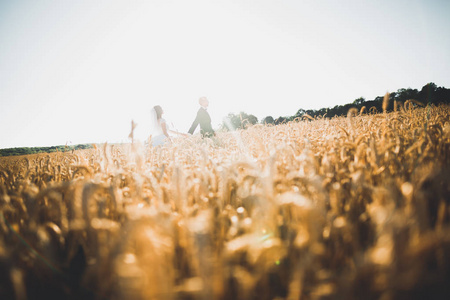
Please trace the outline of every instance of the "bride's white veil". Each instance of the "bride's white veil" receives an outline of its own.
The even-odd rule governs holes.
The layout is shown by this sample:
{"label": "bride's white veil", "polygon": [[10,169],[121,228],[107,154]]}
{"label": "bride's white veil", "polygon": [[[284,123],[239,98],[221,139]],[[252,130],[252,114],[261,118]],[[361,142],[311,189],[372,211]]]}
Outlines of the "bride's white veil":
{"label": "bride's white veil", "polygon": [[157,118],[157,114],[155,108],[153,107],[150,112],[150,134],[153,136],[155,136],[159,134],[160,129],[160,125]]}

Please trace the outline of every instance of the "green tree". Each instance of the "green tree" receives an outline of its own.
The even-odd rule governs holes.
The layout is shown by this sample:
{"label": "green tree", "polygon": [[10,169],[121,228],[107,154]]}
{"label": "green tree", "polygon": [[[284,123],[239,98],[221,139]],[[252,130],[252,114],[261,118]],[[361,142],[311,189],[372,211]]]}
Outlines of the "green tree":
{"label": "green tree", "polygon": [[279,117],[275,120],[275,124],[277,125],[282,124],[287,122],[287,119],[284,117],[281,116]]}
{"label": "green tree", "polygon": [[264,118],[261,123],[264,124],[274,124],[275,122],[274,118],[272,116],[268,116]]}
{"label": "green tree", "polygon": [[417,89],[413,89],[409,88],[408,89],[402,88],[403,89],[398,89],[393,100],[399,101],[400,102],[404,102],[408,100],[413,99],[418,100],[419,96],[419,93]]}
{"label": "green tree", "polygon": [[244,112],[240,112],[239,114],[229,113],[228,115],[223,122],[223,127],[229,129],[227,130],[244,129],[249,126],[258,123],[258,121],[257,117],[251,114],[248,114]]}
{"label": "green tree", "polygon": [[295,118],[299,118],[303,117],[303,116],[306,112],[304,109],[300,108],[296,113],[294,116]]}
{"label": "green tree", "polygon": [[355,99],[353,102],[354,105],[361,105],[367,100],[363,97],[358,97],[360,98]]}
{"label": "green tree", "polygon": [[437,85],[435,83],[431,82],[422,87],[421,91],[418,94],[418,100],[424,103],[424,104],[429,103],[437,103],[438,101],[437,97],[436,96],[436,92],[438,89]]}

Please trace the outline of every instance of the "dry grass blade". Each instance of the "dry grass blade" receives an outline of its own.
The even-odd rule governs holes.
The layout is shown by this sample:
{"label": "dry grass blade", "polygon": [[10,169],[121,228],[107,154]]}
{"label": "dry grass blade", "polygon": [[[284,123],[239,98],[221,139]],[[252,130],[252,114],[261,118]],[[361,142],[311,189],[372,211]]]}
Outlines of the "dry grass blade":
{"label": "dry grass blade", "polygon": [[382,108],[384,113],[388,112],[387,111],[387,110],[389,103],[389,95],[390,97],[389,93],[386,93],[383,99]]}

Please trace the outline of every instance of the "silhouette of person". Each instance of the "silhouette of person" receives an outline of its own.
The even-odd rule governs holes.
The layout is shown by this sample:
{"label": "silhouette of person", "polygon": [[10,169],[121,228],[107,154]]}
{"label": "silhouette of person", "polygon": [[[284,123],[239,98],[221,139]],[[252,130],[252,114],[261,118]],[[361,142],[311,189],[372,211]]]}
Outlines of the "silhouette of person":
{"label": "silhouette of person", "polygon": [[215,136],[215,133],[211,125],[211,119],[209,114],[207,110],[209,103],[208,99],[205,97],[200,97],[199,100],[200,107],[197,113],[197,115],[188,132],[188,133],[192,135],[199,124],[200,126],[200,132],[203,138],[206,137],[210,137]]}
{"label": "silhouette of person", "polygon": [[158,146],[163,144],[168,140],[170,141],[171,139],[168,133],[167,127],[165,119],[161,118],[164,112],[161,106],[157,105],[155,106],[154,106],[151,112],[152,132],[152,136],[151,138],[152,142],[152,146]]}

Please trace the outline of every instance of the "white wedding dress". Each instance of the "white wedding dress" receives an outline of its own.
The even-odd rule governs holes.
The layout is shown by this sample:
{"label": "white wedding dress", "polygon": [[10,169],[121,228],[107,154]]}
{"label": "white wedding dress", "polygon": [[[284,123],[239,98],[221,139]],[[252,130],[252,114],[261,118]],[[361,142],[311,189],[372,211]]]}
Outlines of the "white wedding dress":
{"label": "white wedding dress", "polygon": [[155,109],[154,111],[154,107],[151,111],[150,118],[150,126],[151,142],[152,146],[156,146],[163,145],[166,141],[167,137],[163,132],[162,128],[162,124],[166,124],[166,122],[163,118],[157,119],[157,115]]}
{"label": "white wedding dress", "polygon": [[164,134],[162,130],[162,126],[163,122],[165,125],[166,121],[162,118],[155,124],[155,127],[152,132],[152,138],[151,136],[152,146],[158,146],[164,144],[167,138]]}

